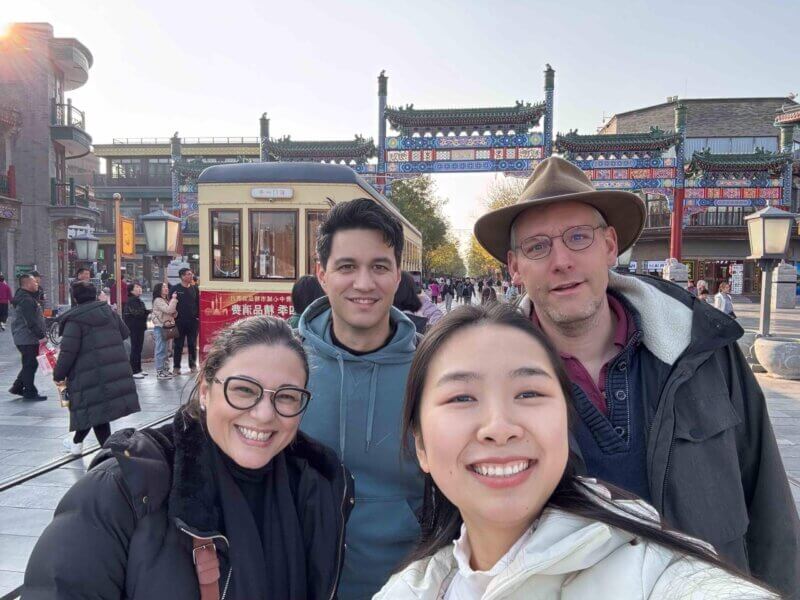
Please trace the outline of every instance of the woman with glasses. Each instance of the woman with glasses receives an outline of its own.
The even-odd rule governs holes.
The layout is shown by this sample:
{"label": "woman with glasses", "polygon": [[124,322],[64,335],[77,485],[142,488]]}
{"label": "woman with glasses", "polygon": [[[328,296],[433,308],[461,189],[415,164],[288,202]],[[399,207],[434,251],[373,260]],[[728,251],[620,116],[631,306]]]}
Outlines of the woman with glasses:
{"label": "woman with glasses", "polygon": [[312,397],[307,390],[308,365],[304,351],[285,321],[268,317],[253,317],[236,322],[218,334],[202,366],[189,402],[177,413],[173,423],[156,429],[122,431],[111,438],[86,475],[62,498],[52,522],[39,539],[27,566],[23,596],[41,598],[66,598],[76,593],[97,598],[245,599],[256,598],[334,599],[343,558],[345,524],[354,501],[352,479],[334,452],[298,431],[299,422]]}

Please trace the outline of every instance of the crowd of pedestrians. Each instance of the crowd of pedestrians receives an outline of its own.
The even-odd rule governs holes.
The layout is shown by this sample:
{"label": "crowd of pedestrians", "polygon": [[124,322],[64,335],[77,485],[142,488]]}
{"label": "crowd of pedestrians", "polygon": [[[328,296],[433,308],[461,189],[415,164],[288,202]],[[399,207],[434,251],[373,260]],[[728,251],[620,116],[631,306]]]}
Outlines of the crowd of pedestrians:
{"label": "crowd of pedestrians", "polygon": [[[160,429],[115,432],[85,477],[66,494],[33,551],[25,576],[23,597],[62,598],[77,590],[97,598],[170,597],[401,599],[558,598],[800,598],[800,525],[761,391],[736,342],[743,330],[722,304],[720,311],[701,298],[708,286],[688,292],[666,281],[614,273],[615,259],[638,239],[647,213],[639,196],[616,190],[595,191],[581,169],[559,158],[548,158],[536,168],[516,204],[490,212],[475,223],[476,238],[489,253],[508,266],[510,280],[446,278],[429,281],[424,291],[399,267],[405,242],[401,222],[372,199],[335,204],[318,232],[316,282],[298,282],[295,306],[306,303],[293,328],[274,317],[248,317],[219,332],[198,371],[191,401]],[[160,288],[152,309],[162,331],[174,320],[178,331],[173,368],[180,373],[180,349],[188,342],[189,368],[196,370],[197,289],[186,269],[173,293]],[[127,327],[92,295],[63,326],[70,341],[94,334],[86,319],[111,313],[104,325],[119,347]],[[127,399],[90,420],[75,418],[76,437],[135,408],[135,386],[105,393]],[[80,351],[57,374],[82,381]],[[26,312],[36,326],[35,282],[26,283]],[[132,382],[134,360],[115,353],[115,365]]]}

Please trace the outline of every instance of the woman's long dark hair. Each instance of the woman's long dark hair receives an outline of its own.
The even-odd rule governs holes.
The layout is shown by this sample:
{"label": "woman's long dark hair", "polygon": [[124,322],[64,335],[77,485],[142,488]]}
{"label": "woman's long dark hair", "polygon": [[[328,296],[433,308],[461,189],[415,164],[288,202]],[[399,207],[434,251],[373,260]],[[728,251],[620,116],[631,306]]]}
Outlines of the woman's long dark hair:
{"label": "woman's long dark hair", "polygon": [[[554,347],[539,329],[517,310],[506,304],[490,303],[483,306],[471,306],[461,307],[451,312],[433,326],[418,345],[407,382],[402,418],[403,438],[406,442],[405,451],[414,456],[412,434],[420,431],[420,406],[429,365],[445,343],[455,334],[473,326],[510,327],[528,334],[544,348],[567,402],[568,419],[570,423],[578,418],[570,400],[572,386],[562,362]],[[576,457],[571,451],[565,470],[546,507],[555,507],[574,515],[621,529],[647,541],[654,542],[678,554],[698,559],[765,588],[764,584],[742,573],[722,560],[705,547],[667,528],[663,522],[646,516],[620,503],[613,503],[577,476]],[[415,549],[404,563],[403,568],[415,561],[431,556],[444,547],[450,545],[460,534],[462,519],[458,508],[448,500],[435,484],[430,474],[426,473],[420,539]],[[633,495],[611,485],[603,483],[611,491],[613,499],[634,499]]]}

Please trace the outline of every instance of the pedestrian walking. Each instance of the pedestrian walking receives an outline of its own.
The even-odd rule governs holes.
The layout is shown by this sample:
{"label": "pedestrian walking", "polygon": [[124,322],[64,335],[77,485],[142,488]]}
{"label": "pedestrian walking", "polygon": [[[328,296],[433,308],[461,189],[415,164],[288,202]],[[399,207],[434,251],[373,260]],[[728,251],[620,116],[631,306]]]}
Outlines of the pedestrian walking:
{"label": "pedestrian walking", "polygon": [[[85,267],[81,267],[76,270],[75,278],[74,281],[89,281],[91,278],[91,270]],[[70,305],[74,307],[77,304],[74,299],[72,295],[72,288],[70,285]]]}
{"label": "pedestrian walking", "polygon": [[172,379],[168,363],[168,332],[176,327],[175,319],[177,314],[177,293],[173,292],[168,298],[169,290],[167,283],[158,282],[153,289],[152,318],[154,327],[153,334],[155,347],[154,356],[157,378],[161,380]]}
{"label": "pedestrian walking", "polygon": [[141,298],[142,288],[140,284],[136,283],[130,283],[127,288],[128,299],[123,310],[123,319],[130,332],[130,363],[134,379],[143,379],[147,374],[142,372],[141,361],[141,356],[144,340],[145,333],[147,329],[147,320],[149,312]]}
{"label": "pedestrian walking", "polygon": [[698,290],[698,299],[704,302],[705,303],[709,303],[713,305],[713,301],[709,299],[709,294],[707,289],[703,288]]}
{"label": "pedestrian walking", "polygon": [[594,190],[586,174],[571,162],[554,156],[538,164],[515,205],[487,213],[476,222],[475,235],[484,248],[524,283],[527,292],[518,309],[545,333],[565,360],[577,415],[573,422],[573,435],[586,473],[624,489],[653,504],[671,526],[714,545],[721,558],[795,599],[800,593],[800,524],[761,390],[738,345],[743,330],[739,324],[694,298],[684,289],[657,278],[616,274],[612,269],[618,256],[633,245],[643,230],[646,214],[644,202],[635,194],[619,190]]}
{"label": "pedestrian walking", "polygon": [[65,450],[75,455],[81,454],[86,436],[93,429],[98,442],[102,446],[111,434],[110,422],[141,410],[129,359],[122,340],[129,338],[129,330],[117,313],[105,302],[96,299],[97,291],[94,285],[86,280],[73,283],[72,292],[78,305],[58,318],[61,340],[58,359],[53,372],[53,380],[59,384],[66,381],[66,392],[69,403],[70,420],[69,429],[75,435],[63,439]]}
{"label": "pedestrian walking", "polygon": [[178,411],[171,422],[156,429],[118,431],[93,461],[90,469],[61,499],[52,522],[40,536],[27,565],[21,596],[28,598],[56,599],[74,597],[77,589],[84,597],[192,600],[213,598],[246,599],[266,598],[323,600],[337,597],[337,587],[344,555],[345,526],[354,502],[352,478],[333,451],[297,430],[311,397],[307,388],[308,364],[302,347],[282,318],[252,317],[235,322],[215,336],[188,403]]}
{"label": "pedestrian walking", "polygon": [[401,440],[397,431],[406,379],[418,338],[414,323],[392,305],[401,275],[400,267],[404,243],[403,228],[398,218],[370,198],[336,203],[321,226],[317,244],[318,274],[326,296],[315,301],[300,317],[299,332],[309,356],[311,374],[308,386],[315,398],[302,421],[303,432],[333,447],[355,477],[357,498],[346,532],[347,549],[339,594],[341,600],[369,599],[382,586],[394,568],[413,547],[420,530],[415,512],[421,505],[423,492],[422,479],[410,457],[401,455]]}
{"label": "pedestrian walking", "polygon": [[440,285],[435,280],[431,280],[430,286],[429,288],[431,301],[434,305],[438,303],[440,292]]}
{"label": "pedestrian walking", "polygon": [[16,291],[11,303],[15,310],[14,317],[11,326],[13,340],[21,356],[21,369],[8,392],[12,395],[21,396],[26,400],[44,401],[48,398],[40,394],[34,382],[38,364],[37,357],[39,353],[40,346],[46,343],[46,328],[42,308],[38,301],[39,297],[38,292],[39,286],[34,276],[30,274],[23,274],[18,281],[19,286]]}
{"label": "pedestrian walking", "polygon": [[456,295],[455,294],[456,302],[458,303],[462,302],[463,288],[464,290],[464,284],[463,280],[459,279],[457,282],[455,287]]}
{"label": "pedestrian walking", "polygon": [[[493,304],[488,307],[469,307],[450,314],[422,340],[410,371],[401,425],[408,452],[416,454],[425,482],[426,493],[420,520],[424,525],[422,536],[404,567],[390,579],[374,600],[419,600],[501,598],[635,598],[655,600],[742,598],[778,599],[778,595],[724,563],[706,543],[665,528],[657,512],[643,501],[623,496],[603,482],[577,476],[576,454],[572,453],[569,433],[571,384],[556,350],[531,321],[508,305]],[[474,352],[484,344],[493,350],[487,353]]]}
{"label": "pedestrian walking", "polygon": [[697,285],[696,287],[695,282],[691,279],[689,279],[687,283],[687,291],[692,294],[692,295],[697,296],[698,290]]}
{"label": "pedestrian walking", "polygon": [[470,278],[467,278],[462,289],[462,293],[461,294],[464,305],[470,305],[475,292],[474,291],[474,285],[471,283]]}
{"label": "pedestrian walking", "polygon": [[484,306],[492,302],[497,302],[497,298],[495,290],[491,287],[487,285],[483,289],[481,293],[481,305]]}
{"label": "pedestrian walking", "polygon": [[41,281],[41,274],[36,270],[29,272],[35,279],[37,286],[36,296],[36,300],[40,307],[44,309],[46,302],[46,295],[43,287]]}
{"label": "pedestrian walking", "polygon": [[4,275],[0,274],[0,331],[5,331],[9,312],[9,304],[13,298],[12,289],[5,280]]}
{"label": "pedestrian walking", "polygon": [[450,312],[452,308],[452,304],[454,291],[450,280],[447,280],[442,289],[442,296],[444,300],[446,313]]}
{"label": "pedestrian walking", "polygon": [[288,322],[293,329],[297,329],[299,323],[300,317],[307,307],[315,300],[325,295],[325,293],[316,276],[310,275],[304,275],[293,285],[291,295],[292,299],[293,313]]}
{"label": "pedestrian walking", "polygon": [[484,286],[484,281],[483,279],[479,279],[478,282],[477,287],[478,285],[478,295],[481,296],[482,296],[482,294]]}
{"label": "pedestrian walking", "polygon": [[[423,291],[417,292],[417,287],[410,273],[403,271],[401,274],[401,279],[393,300],[393,306],[404,313],[406,317],[410,319],[414,325],[418,333],[424,334],[428,324],[428,318],[421,314]],[[437,310],[434,305],[434,310]]]}
{"label": "pedestrian walking", "polygon": [[176,323],[178,330],[178,336],[174,339],[173,350],[173,375],[180,375],[183,350],[185,344],[187,347],[189,368],[192,374],[197,372],[197,340],[199,328],[199,287],[193,284],[193,272],[188,268],[183,267],[179,271],[180,282],[172,288],[171,292],[176,293],[178,301]]}
{"label": "pedestrian walking", "polygon": [[731,288],[730,283],[724,281],[719,284],[717,293],[714,297],[713,305],[716,309],[721,311],[725,314],[735,319],[736,317],[733,307],[732,299],[730,293]]}

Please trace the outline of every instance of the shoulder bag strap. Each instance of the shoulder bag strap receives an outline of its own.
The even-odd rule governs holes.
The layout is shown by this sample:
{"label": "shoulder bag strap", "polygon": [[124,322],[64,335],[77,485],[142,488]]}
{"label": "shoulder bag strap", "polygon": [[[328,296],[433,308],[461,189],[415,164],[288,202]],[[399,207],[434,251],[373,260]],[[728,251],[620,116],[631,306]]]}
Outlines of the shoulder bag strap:
{"label": "shoulder bag strap", "polygon": [[220,568],[217,552],[213,539],[209,538],[198,538],[192,537],[193,543],[193,560],[195,567],[200,589],[200,596],[201,600],[219,600],[220,596],[219,590]]}

